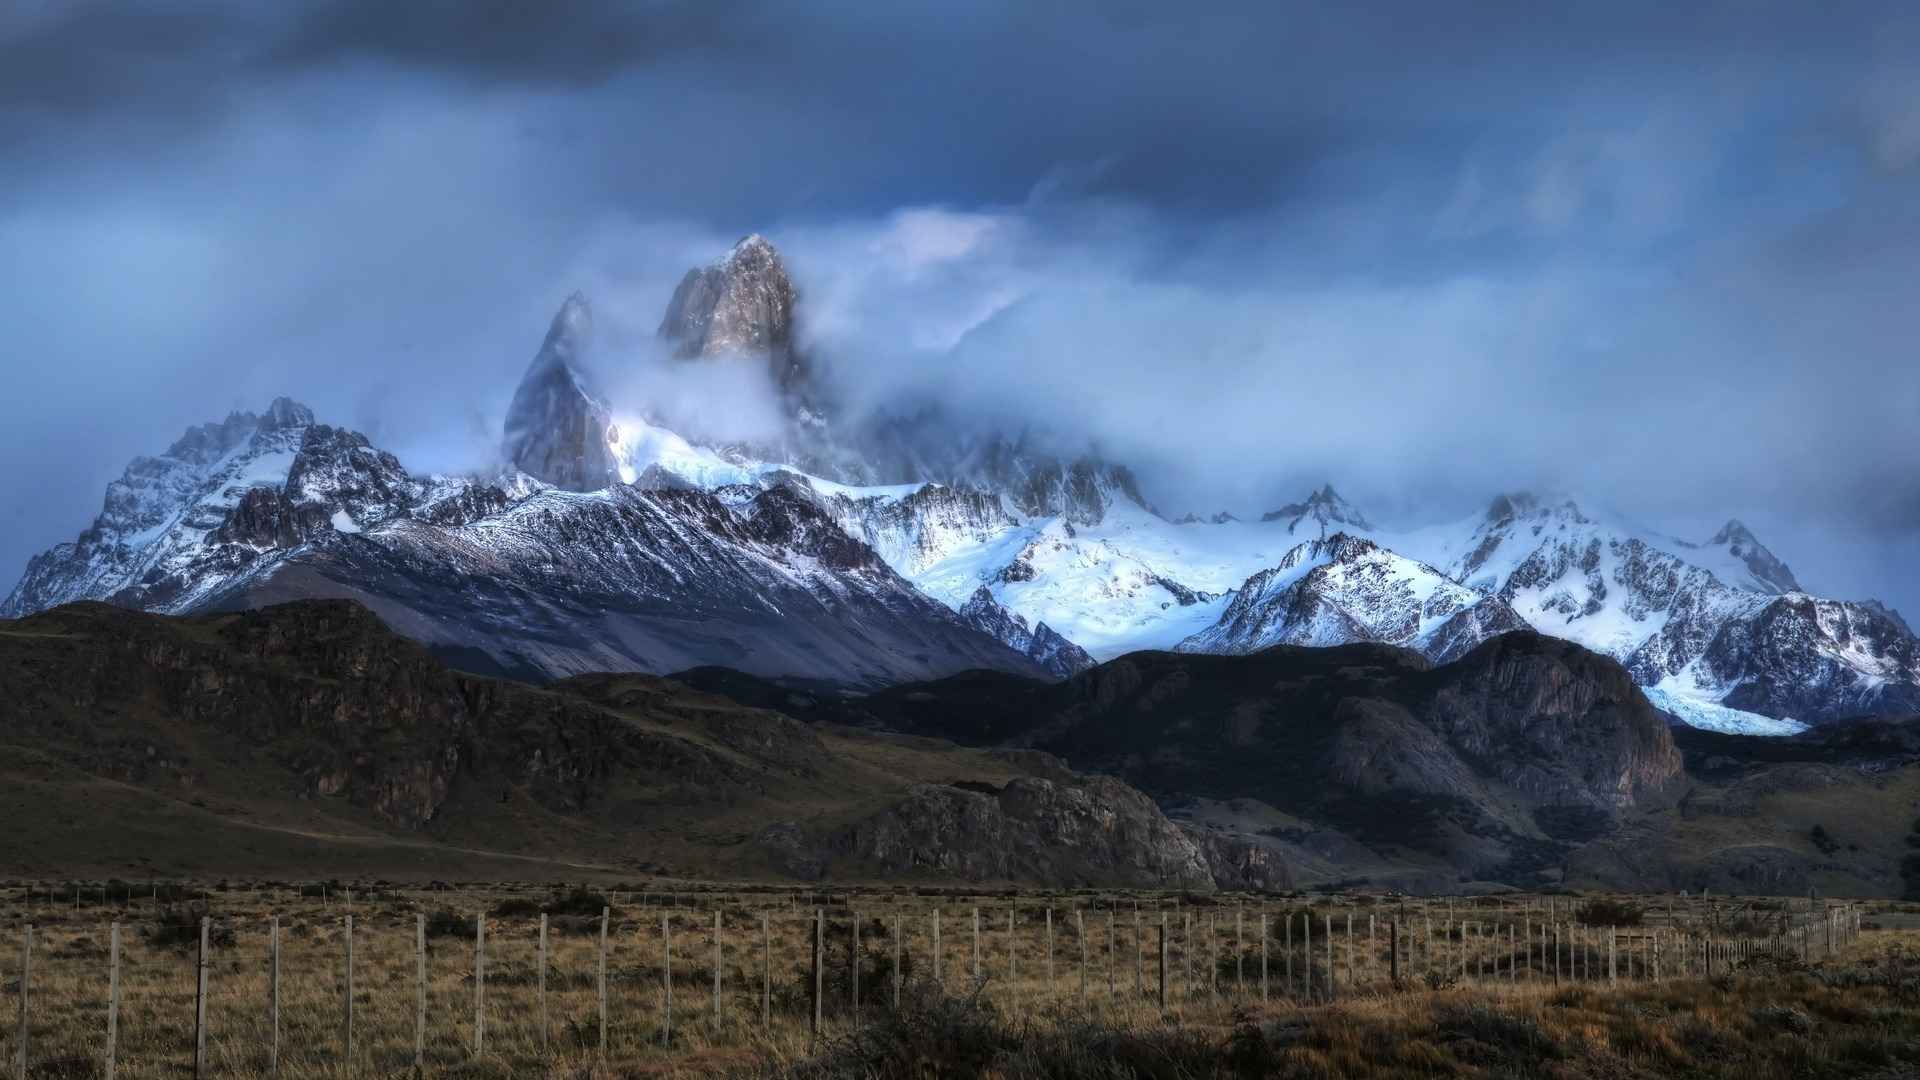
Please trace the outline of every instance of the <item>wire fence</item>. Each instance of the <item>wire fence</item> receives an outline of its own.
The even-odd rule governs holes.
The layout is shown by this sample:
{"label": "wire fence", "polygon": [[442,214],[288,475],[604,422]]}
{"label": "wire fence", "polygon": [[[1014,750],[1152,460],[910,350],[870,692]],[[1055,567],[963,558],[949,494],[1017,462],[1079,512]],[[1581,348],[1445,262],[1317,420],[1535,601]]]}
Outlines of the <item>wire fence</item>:
{"label": "wire fence", "polygon": [[453,1068],[480,1059],[537,1067],[539,1062],[641,1051],[665,1054],[816,1039],[899,1006],[910,985],[979,994],[1005,1009],[1075,1011],[1123,1008],[1167,1011],[1259,1000],[1311,1003],[1460,986],[1648,981],[1711,976],[1756,963],[1832,957],[1861,931],[1861,905],[1696,900],[1633,908],[1565,897],[1447,901],[1252,898],[995,896],[957,905],[904,893],[815,896],[624,894],[505,898],[471,911],[480,898],[458,893],[309,891],[129,890],[111,911],[89,910],[55,887],[21,887],[11,986],[19,1004],[4,1050],[18,1078],[79,1063],[106,1076],[189,1070],[196,1076]]}

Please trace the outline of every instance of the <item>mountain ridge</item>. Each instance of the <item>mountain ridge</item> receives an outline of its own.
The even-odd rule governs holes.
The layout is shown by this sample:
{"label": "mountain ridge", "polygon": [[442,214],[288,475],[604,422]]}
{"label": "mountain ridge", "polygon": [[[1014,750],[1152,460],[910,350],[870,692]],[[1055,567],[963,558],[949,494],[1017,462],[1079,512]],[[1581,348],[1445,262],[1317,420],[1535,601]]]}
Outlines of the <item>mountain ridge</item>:
{"label": "mountain ridge", "polygon": [[[1657,535],[1560,497],[1502,494],[1479,517],[1407,533],[1382,528],[1328,484],[1249,521],[1228,514],[1168,521],[1123,464],[1028,433],[965,428],[936,406],[849,421],[825,405],[820,358],[800,355],[801,296],[774,244],[756,233],[681,279],[657,330],[682,363],[765,362],[792,429],[770,446],[702,444],[641,403],[622,403],[620,424],[584,367],[594,336],[591,302],[576,292],[560,306],[515,393],[502,430],[500,472],[420,477],[359,434],[326,425],[291,399],[190,429],[161,456],[138,458],[108,489],[100,516],[77,539],[36,556],[0,608],[12,616],[86,598],[176,613],[310,595],[351,595],[466,662],[543,678],[586,670],[728,663],[801,681],[841,677],[865,687],[981,664],[1060,676],[1138,649],[1249,651],[1274,642],[1394,642],[1449,660],[1508,630],[1534,628],[1612,655],[1681,716],[1755,717],[1754,731],[1920,708],[1920,640],[1890,608],[1806,595],[1789,566],[1736,519],[1701,543]],[[571,562],[602,578],[568,577]]]}

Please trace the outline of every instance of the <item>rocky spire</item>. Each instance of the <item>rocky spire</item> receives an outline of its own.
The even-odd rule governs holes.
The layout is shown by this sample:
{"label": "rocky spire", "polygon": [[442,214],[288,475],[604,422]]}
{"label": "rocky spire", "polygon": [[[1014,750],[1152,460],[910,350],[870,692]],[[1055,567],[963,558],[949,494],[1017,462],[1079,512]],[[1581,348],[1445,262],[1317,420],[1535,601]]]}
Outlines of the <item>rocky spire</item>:
{"label": "rocky spire", "polygon": [[661,337],[673,343],[677,354],[687,359],[735,356],[764,356],[773,382],[791,397],[803,391],[806,371],[793,343],[795,292],[778,251],[763,237],[755,233],[740,240],[725,257],[705,267],[689,270],[675,291],[658,331]]}
{"label": "rocky spire", "polygon": [[608,436],[612,421],[607,406],[589,391],[576,365],[591,339],[593,322],[590,308],[582,294],[575,293],[566,300],[555,316],[545,340],[518,387],[506,419],[502,452],[510,465],[557,487],[578,491],[599,490],[618,478],[618,472]]}
{"label": "rocky spire", "polygon": [[1375,528],[1361,512],[1337,493],[1329,483],[1313,493],[1304,501],[1286,505],[1262,515],[1262,522],[1282,522],[1291,534],[1301,532],[1303,527],[1323,537],[1327,535],[1330,527],[1336,531],[1343,526],[1366,530]]}

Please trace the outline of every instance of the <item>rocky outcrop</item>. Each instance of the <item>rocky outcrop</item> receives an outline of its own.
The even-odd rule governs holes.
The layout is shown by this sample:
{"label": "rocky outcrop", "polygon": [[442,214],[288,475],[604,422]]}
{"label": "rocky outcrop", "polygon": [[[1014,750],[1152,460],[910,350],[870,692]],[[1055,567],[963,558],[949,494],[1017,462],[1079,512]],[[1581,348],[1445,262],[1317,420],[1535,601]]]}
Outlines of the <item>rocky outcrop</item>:
{"label": "rocky outcrop", "polygon": [[316,423],[305,429],[299,453],[294,458],[282,491],[293,504],[324,507],[329,515],[343,513],[340,523],[344,530],[369,527],[389,516],[407,512],[421,496],[421,484],[412,478],[393,454],[373,447],[361,433]]}
{"label": "rocky outcrop", "polygon": [[1295,886],[1295,877],[1283,856],[1260,837],[1194,825],[1182,825],[1183,829],[1200,850],[1215,884],[1221,889],[1233,891],[1272,892],[1292,890]]}
{"label": "rocky outcrop", "polygon": [[1090,776],[1072,784],[1043,778],[1018,778],[993,791],[929,784],[916,786],[905,800],[834,835],[836,850],[884,868],[889,874],[930,874],[977,882],[1047,880],[1081,886],[1213,889],[1213,875],[1197,844],[1141,793],[1110,777]]}
{"label": "rocky outcrop", "polygon": [[278,489],[263,486],[248,489],[223,523],[209,535],[209,543],[242,545],[258,549],[290,549],[301,544],[317,530],[328,525],[326,510],[318,506],[297,504]]}
{"label": "rocky outcrop", "polygon": [[1531,632],[1517,632],[1491,639],[1455,663],[1438,667],[1423,680],[1424,702],[1413,712],[1481,771],[1542,804],[1586,806],[1610,812],[1654,803],[1671,794],[1683,775],[1683,762],[1665,722],[1618,663],[1572,643]]}
{"label": "rocky outcrop", "polygon": [[689,270],[674,292],[658,331],[682,357],[704,359],[743,356],[763,358],[774,385],[792,395],[803,392],[807,371],[794,346],[795,291],[779,254],[767,239],[757,234],[741,239],[725,257],[705,267]]}
{"label": "rocky outcrop", "polygon": [[608,435],[613,424],[608,406],[589,390],[579,364],[592,335],[592,315],[585,298],[576,292],[567,299],[553,320],[545,341],[517,387],[505,421],[503,452],[507,464],[546,483],[566,490],[589,491],[602,489],[620,478]]}

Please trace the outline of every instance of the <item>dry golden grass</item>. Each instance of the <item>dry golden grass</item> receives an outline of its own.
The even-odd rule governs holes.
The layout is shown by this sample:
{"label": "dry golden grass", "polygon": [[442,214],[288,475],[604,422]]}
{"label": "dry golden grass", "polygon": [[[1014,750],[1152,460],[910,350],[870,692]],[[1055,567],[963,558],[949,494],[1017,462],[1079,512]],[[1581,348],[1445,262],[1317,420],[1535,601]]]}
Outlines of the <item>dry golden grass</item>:
{"label": "dry golden grass", "polygon": [[[975,1000],[1022,1044],[1081,1047],[1089,1031],[1184,1041],[1226,1063],[1238,1052],[1307,1076],[1426,1075],[1476,1070],[1475,1053],[1502,1062],[1522,1035],[1558,1052],[1535,1065],[1619,1059],[1626,1069],[1712,1073],[1715,1040],[1752,1045],[1770,1030],[1753,1010],[1778,1007],[1821,1018],[1887,1010],[1887,990],[1834,986],[1751,966],[1727,985],[1679,974],[1669,927],[1660,983],[1651,982],[1651,936],[1638,930],[1615,955],[1620,982],[1608,981],[1604,929],[1593,930],[1577,982],[1539,951],[1508,948],[1507,924],[1539,925],[1542,898],[1416,902],[1358,897],[1183,904],[1179,897],[1121,895],[923,896],[893,888],[812,898],[771,891],[693,890],[662,906],[663,897],[614,894],[607,946],[606,1052],[600,1051],[598,917],[552,917],[543,1038],[534,902],[552,902],[546,890],[506,886],[443,891],[377,889],[354,900],[353,1057],[345,1057],[345,897],[298,896],[286,890],[207,892],[206,911],[221,941],[210,950],[207,1039],[211,1073],[261,1075],[270,1063],[269,916],[281,920],[279,1071],[290,1077],[405,1073],[413,1064],[416,1006],[415,915],[452,912],[455,932],[428,940],[424,1061],[431,1070],[506,1075],[695,1075],[799,1069],[889,1073],[848,1063],[888,1054],[866,1040],[889,1038],[896,925],[907,997],[922,1002],[932,975],[933,909],[940,909],[940,981],[956,1001]],[[0,950],[0,986],[17,996],[22,930],[35,924],[28,1018],[32,1075],[95,1075],[105,1051],[109,921],[122,921],[119,1075],[183,1075],[193,1064],[196,908],[139,901],[119,909],[48,901],[43,890],[33,903],[11,889]],[[1669,900],[1674,924],[1715,926],[1722,939],[1738,918],[1758,943],[1775,904]],[[1818,920],[1805,949],[1833,972],[1920,935],[1879,929],[1828,954]],[[483,1046],[475,1053],[474,916],[516,899],[523,905],[487,919]],[[821,1034],[811,1031],[814,910],[827,912]],[[673,923],[672,1041],[663,1043],[662,915]],[[1169,1008],[1157,1002],[1160,916],[1168,920]],[[853,1010],[848,955],[859,913],[862,1010]],[[1399,985],[1390,980],[1387,922],[1397,916],[1404,930]],[[936,1054],[932,1071],[1023,1073],[1019,1060],[970,1069]],[[1326,917],[1335,924],[1335,1001],[1326,1004]],[[0,1059],[11,1064],[18,1046],[12,1009],[0,1018]],[[1260,915],[1269,917],[1267,1001],[1260,999]],[[713,1003],[714,909],[721,911],[719,1013]],[[1312,910],[1312,954],[1303,947],[1299,918]],[[976,982],[972,911],[983,924]],[[1883,923],[1901,916],[1878,904],[1867,918]],[[1050,980],[1045,916],[1054,913]],[[186,928],[177,942],[160,937],[166,926]],[[1312,1001],[1297,995],[1311,969]],[[1207,1075],[1204,1064],[1164,1075]],[[1575,901],[1554,898],[1562,918]],[[1290,953],[1281,919],[1292,920]]]}

